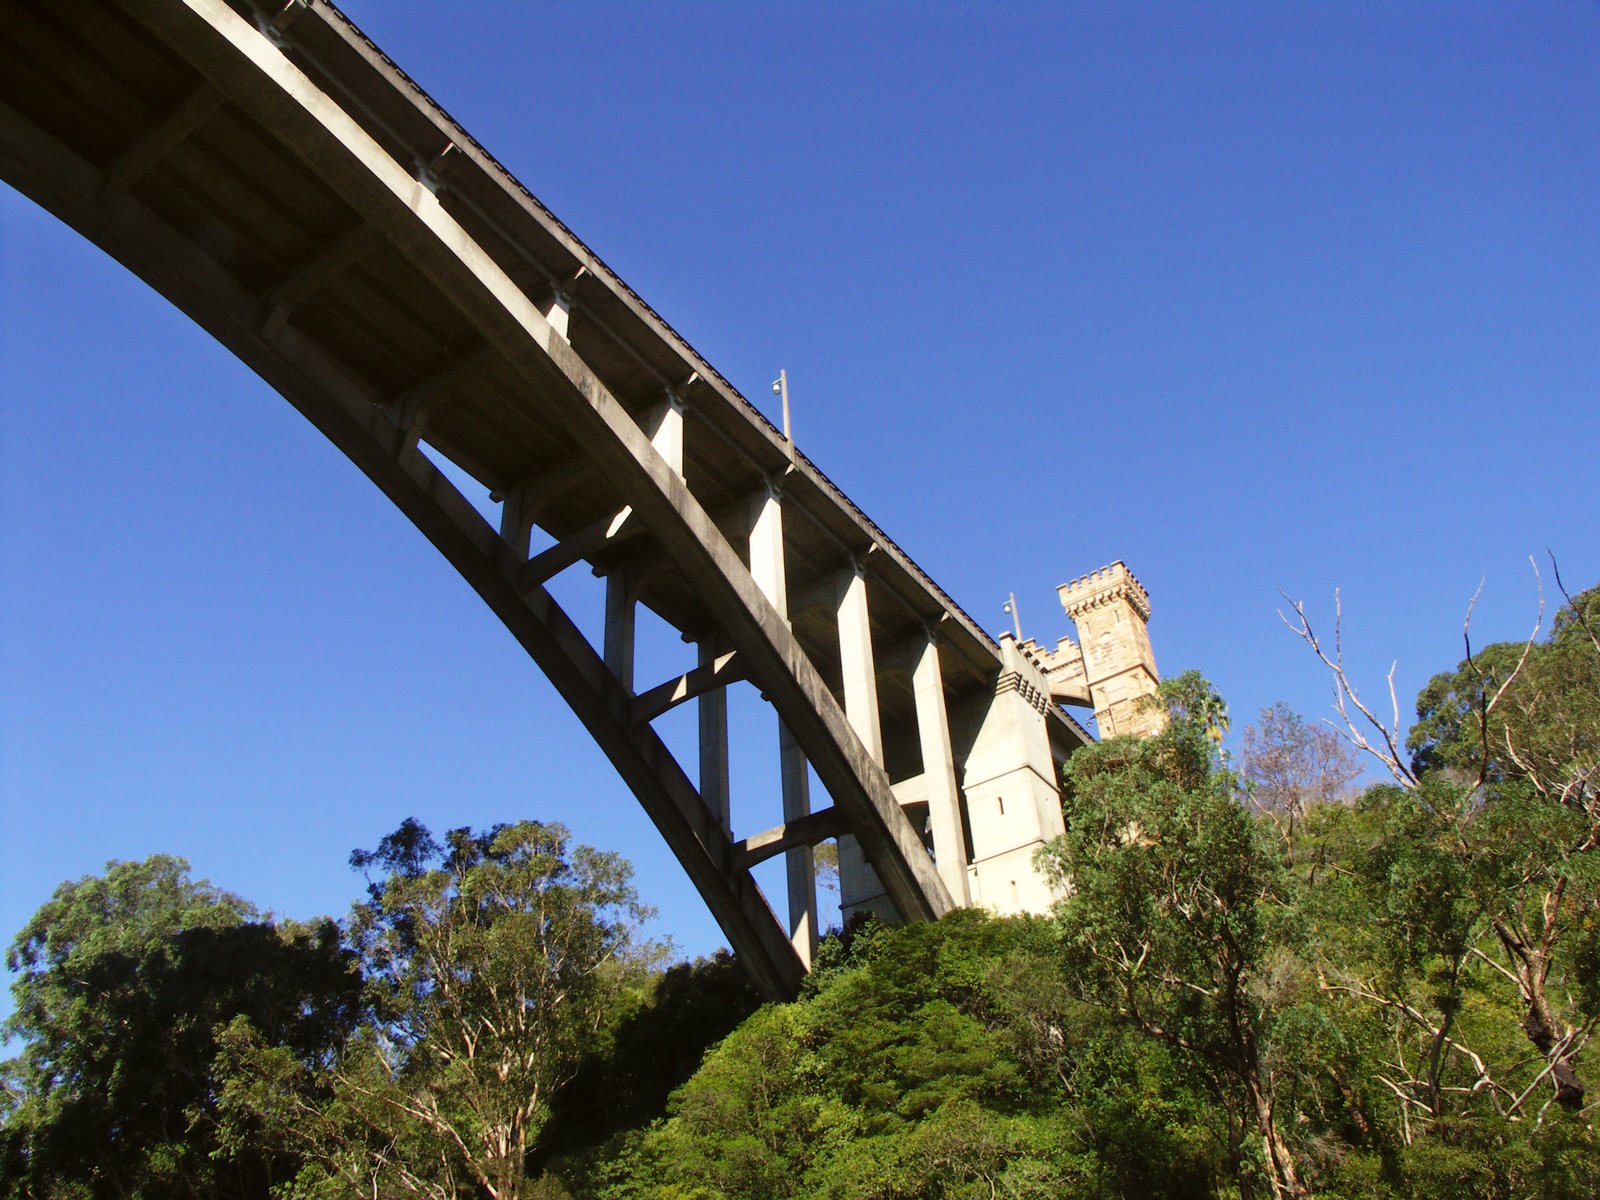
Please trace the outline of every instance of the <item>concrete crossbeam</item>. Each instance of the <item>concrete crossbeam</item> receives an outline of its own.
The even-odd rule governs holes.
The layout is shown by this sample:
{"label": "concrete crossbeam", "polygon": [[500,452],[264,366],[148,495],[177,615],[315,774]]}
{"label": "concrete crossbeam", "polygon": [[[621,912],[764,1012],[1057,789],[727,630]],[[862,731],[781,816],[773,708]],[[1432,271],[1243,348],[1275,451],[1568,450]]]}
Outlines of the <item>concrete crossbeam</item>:
{"label": "concrete crossbeam", "polygon": [[710,659],[694,669],[638,694],[633,702],[632,712],[634,721],[649,722],[680,704],[745,678],[745,673],[736,651],[727,651]]}
{"label": "concrete crossbeam", "polygon": [[740,863],[747,869],[795,847],[811,847],[838,834],[844,827],[843,817],[835,807],[830,806],[734,843],[734,851]]}
{"label": "concrete crossbeam", "polygon": [[143,137],[123,151],[107,170],[102,185],[102,197],[107,196],[127,189],[188,138],[203,122],[220,108],[226,100],[223,94],[209,83],[203,83]]}
{"label": "concrete crossbeam", "polygon": [[[599,520],[577,533],[529,558],[518,570],[519,586],[527,590],[541,586],[574,564],[593,557],[604,549],[617,547],[644,532],[642,522],[634,519],[631,507],[625,507],[611,516]],[[619,593],[619,603],[625,594]]]}

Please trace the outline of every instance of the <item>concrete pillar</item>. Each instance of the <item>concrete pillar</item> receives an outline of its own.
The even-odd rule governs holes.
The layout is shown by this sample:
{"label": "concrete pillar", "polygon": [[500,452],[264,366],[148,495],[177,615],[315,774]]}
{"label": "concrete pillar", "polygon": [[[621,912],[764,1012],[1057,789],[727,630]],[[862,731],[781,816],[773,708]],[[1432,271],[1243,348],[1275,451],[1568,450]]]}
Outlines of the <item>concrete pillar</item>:
{"label": "concrete pillar", "polygon": [[[771,483],[755,501],[749,544],[750,569],[755,583],[787,622],[787,597],[781,495]],[[797,847],[786,852],[788,903],[791,937],[803,962],[809,967],[815,953],[818,930],[815,872],[811,847]],[[783,817],[786,823],[810,813],[808,770],[802,750],[780,719],[779,738]]]}
{"label": "concrete pillar", "polygon": [[754,500],[749,539],[749,558],[751,574],[757,586],[782,617],[787,620],[786,574],[783,547],[781,496],[775,485],[769,484]]}
{"label": "concrete pillar", "polygon": [[[716,817],[725,833],[731,831],[728,743],[727,700],[726,688],[717,687],[703,694],[697,700],[699,730],[699,789],[704,801]],[[717,657],[719,647],[714,635],[707,635],[698,642],[699,665],[708,667]]]}
{"label": "concrete pillar", "polygon": [[883,742],[877,690],[877,680],[864,573],[854,564],[843,583],[837,608],[844,702],[847,719],[874,761],[883,764]]}
{"label": "concrete pillar", "polygon": [[[791,938],[802,961],[809,968],[815,956],[819,931],[819,921],[813,850],[809,845],[789,849],[786,854],[787,893]],[[784,822],[788,823],[810,814],[808,766],[802,749],[786,725],[779,721],[780,772]]]}
{"label": "concrete pillar", "polygon": [[530,550],[532,523],[528,491],[524,488],[516,488],[506,495],[502,503],[500,532],[503,539],[519,559],[527,559]]}
{"label": "concrete pillar", "polygon": [[654,448],[680,477],[684,475],[684,405],[673,392],[668,391],[666,399],[643,414],[640,424],[642,429],[649,437]]}
{"label": "concrete pillar", "polygon": [[636,605],[628,569],[619,564],[605,576],[605,612],[603,656],[606,665],[618,679],[626,693],[632,695],[634,688],[635,619]]}
{"label": "concrete pillar", "polygon": [[928,639],[913,668],[913,687],[917,722],[937,870],[956,904],[962,907],[969,903],[965,839],[962,825],[959,793],[936,637],[930,629]]}
{"label": "concrete pillar", "polygon": [[571,304],[569,298],[563,293],[557,290],[544,310],[544,316],[556,334],[566,341],[570,342],[569,332]]}
{"label": "concrete pillar", "polygon": [[[634,688],[635,627],[637,606],[634,573],[621,565],[606,575],[606,602],[604,644],[604,660],[630,695]],[[652,445],[681,478],[683,471],[683,404],[669,391],[665,400],[646,411],[641,417],[641,428],[650,436]],[[558,296],[558,308],[564,301]]]}
{"label": "concrete pillar", "polygon": [[[883,743],[865,577],[858,564],[854,563],[841,581],[836,610],[844,706],[848,721],[875,763],[884,764]],[[877,876],[852,835],[844,834],[838,838],[841,910],[845,920],[861,911],[874,911],[887,920],[895,920],[894,911]]]}

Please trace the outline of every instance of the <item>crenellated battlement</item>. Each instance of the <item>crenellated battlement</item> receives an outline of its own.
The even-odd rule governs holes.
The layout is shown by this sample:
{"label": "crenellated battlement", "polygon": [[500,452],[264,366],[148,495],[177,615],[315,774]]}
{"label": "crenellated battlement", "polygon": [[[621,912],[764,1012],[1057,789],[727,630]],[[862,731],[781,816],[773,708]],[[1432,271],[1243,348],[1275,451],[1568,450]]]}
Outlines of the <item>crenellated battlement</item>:
{"label": "crenellated battlement", "polygon": [[1060,587],[1057,592],[1067,615],[1076,619],[1080,613],[1119,601],[1126,601],[1143,620],[1148,621],[1151,612],[1148,594],[1140,582],[1120,559],[1085,575]]}

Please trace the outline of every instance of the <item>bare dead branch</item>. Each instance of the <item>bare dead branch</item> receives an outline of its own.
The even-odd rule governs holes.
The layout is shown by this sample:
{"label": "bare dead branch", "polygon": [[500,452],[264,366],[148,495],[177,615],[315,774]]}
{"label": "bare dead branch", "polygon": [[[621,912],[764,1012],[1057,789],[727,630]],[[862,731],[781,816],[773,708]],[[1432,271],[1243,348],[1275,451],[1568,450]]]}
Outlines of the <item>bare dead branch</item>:
{"label": "bare dead branch", "polygon": [[1553,574],[1567,607],[1572,609],[1575,621],[1586,634],[1596,650],[1600,652],[1600,634],[1589,621],[1586,614],[1576,604],[1561,579],[1557,562],[1553,552],[1547,549],[1552,565]]}
{"label": "bare dead branch", "polygon": [[[1480,745],[1477,785],[1482,786],[1488,778],[1491,761],[1490,750],[1489,717],[1523,669],[1536,643],[1542,624],[1545,603],[1541,576],[1535,559],[1530,555],[1529,560],[1535,575],[1539,604],[1534,628],[1525,642],[1516,666],[1499,685],[1492,697],[1487,695],[1487,688],[1479,688],[1477,699]],[[1481,680],[1487,680],[1480,671],[1472,649],[1470,637],[1470,623],[1473,610],[1483,586],[1482,579],[1469,604],[1463,628],[1467,664]]]}
{"label": "bare dead branch", "polygon": [[[1400,732],[1401,717],[1393,678],[1398,663],[1392,664],[1387,677],[1393,716],[1390,724],[1385,724],[1362,700],[1345,667],[1342,650],[1342,599],[1335,589],[1334,651],[1331,657],[1310,624],[1304,604],[1281,593],[1299,620],[1298,626],[1291,623],[1280,609],[1278,615],[1288,629],[1308,645],[1333,676],[1335,684],[1335,706],[1344,725],[1343,730],[1329,721],[1330,726],[1355,748],[1376,758],[1400,785],[1407,788],[1415,787],[1419,780],[1402,756]],[[1374,744],[1363,730],[1363,725],[1349,714],[1352,707],[1381,740],[1381,744]]]}

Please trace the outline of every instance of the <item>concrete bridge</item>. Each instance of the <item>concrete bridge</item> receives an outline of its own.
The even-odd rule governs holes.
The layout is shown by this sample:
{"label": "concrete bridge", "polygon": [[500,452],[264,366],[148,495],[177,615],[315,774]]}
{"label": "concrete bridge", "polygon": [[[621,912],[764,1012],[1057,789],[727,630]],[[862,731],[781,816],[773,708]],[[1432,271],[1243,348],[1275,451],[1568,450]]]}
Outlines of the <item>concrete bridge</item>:
{"label": "concrete bridge", "polygon": [[[1094,705],[1103,731],[1139,728],[1138,699],[1155,685],[1144,590],[1120,563],[1062,587],[1085,648],[991,638],[635,293],[335,9],[317,0],[0,0],[0,176],[136,273],[241,358],[354,462],[472,585],[575,711],[637,797],[766,995],[792,995],[808,964],[819,926],[811,847],[838,839],[843,911],[928,920],[959,904],[1041,911],[1051,898],[1030,864],[1035,847],[1060,831],[1059,767],[1089,736],[1061,705]],[[769,829],[730,829],[726,685],[750,680],[776,710],[781,768]],[[635,615],[644,604],[694,646],[679,676],[635,678]],[[591,646],[545,585],[581,563],[605,578],[604,641]],[[698,759],[691,777],[651,726],[656,717],[690,700],[698,706]],[[752,866],[783,854],[788,889],[781,921],[750,875]],[[444,458],[490,489],[499,518],[491,525],[434,463]],[[808,763],[828,794],[821,804],[808,794]]]}

